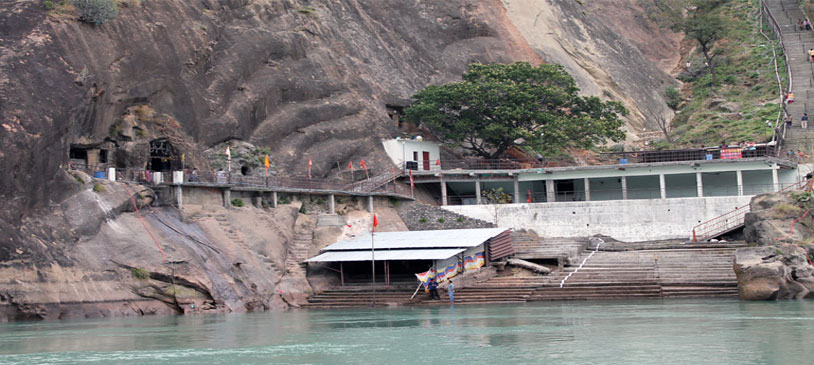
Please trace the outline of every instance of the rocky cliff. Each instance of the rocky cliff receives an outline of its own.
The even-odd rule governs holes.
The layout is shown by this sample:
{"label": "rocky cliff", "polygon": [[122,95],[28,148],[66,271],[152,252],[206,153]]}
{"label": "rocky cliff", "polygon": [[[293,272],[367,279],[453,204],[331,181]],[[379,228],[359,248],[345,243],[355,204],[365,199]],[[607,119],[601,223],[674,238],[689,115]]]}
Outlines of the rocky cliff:
{"label": "rocky cliff", "polygon": [[811,260],[814,255],[814,218],[811,211],[814,207],[814,198],[811,193],[799,191],[758,195],[750,203],[751,212],[746,214],[744,231],[745,239],[755,246],[737,249],[734,265],[739,284],[739,297],[743,299],[759,300],[766,299],[799,299],[811,297],[811,292],[814,288],[814,267]]}
{"label": "rocky cliff", "polygon": [[[410,96],[425,85],[456,80],[471,62],[563,62],[587,92],[622,101],[633,111],[630,130],[638,130],[650,117],[668,114],[658,92],[670,80],[664,72],[677,57],[672,35],[658,32],[636,11],[635,0],[582,2],[505,0],[399,1],[340,0],[323,2],[300,0],[235,0],[121,1],[117,18],[97,27],[77,20],[77,11],[59,1],[55,9],[46,9],[40,0],[0,0],[0,182],[0,270],[4,271],[0,302],[22,311],[15,315],[53,318],[60,311],[36,309],[37,303],[83,303],[97,295],[105,301],[154,299],[137,311],[178,310],[177,296],[167,285],[182,285],[190,304],[246,309],[272,307],[268,294],[289,282],[267,280],[265,259],[274,261],[294,240],[279,232],[296,232],[297,216],[283,209],[272,214],[272,231],[251,234],[254,226],[235,226],[230,230],[254,237],[236,245],[229,257],[248,257],[239,262],[216,255],[208,245],[227,252],[220,233],[205,232],[206,246],[188,237],[169,253],[174,266],[156,264],[153,240],[145,234],[137,217],[124,211],[119,219],[106,219],[106,209],[97,207],[90,185],[65,171],[75,149],[78,156],[101,146],[109,150],[108,165],[143,168],[154,162],[152,149],[161,147],[174,158],[186,155],[186,167],[211,168],[202,152],[227,140],[243,140],[267,151],[279,171],[294,173],[311,158],[315,176],[332,176],[337,163],[364,157],[374,169],[388,166],[379,141],[400,133],[387,113],[408,105]],[[171,211],[159,211],[145,220],[169,241],[174,240],[167,224],[177,227],[189,224]],[[214,229],[242,219],[229,212],[212,214],[181,232]],[[121,198],[105,203],[123,207]],[[111,260],[123,253],[126,260]]]}

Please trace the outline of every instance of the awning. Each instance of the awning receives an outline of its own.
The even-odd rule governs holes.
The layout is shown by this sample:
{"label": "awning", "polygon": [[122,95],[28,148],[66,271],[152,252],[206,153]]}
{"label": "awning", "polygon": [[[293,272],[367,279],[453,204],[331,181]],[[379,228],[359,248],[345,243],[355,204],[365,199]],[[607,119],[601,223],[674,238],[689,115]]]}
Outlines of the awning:
{"label": "awning", "polygon": [[[410,249],[406,250],[375,250],[375,261],[381,261],[410,260],[440,260],[449,258],[465,251],[464,249]],[[356,261],[372,261],[371,250],[366,251],[328,251],[305,261],[308,262],[333,262]]]}
{"label": "awning", "polygon": [[[398,249],[402,248],[411,249],[442,248],[466,248],[475,247],[494,237],[508,230],[504,228],[485,228],[483,229],[467,229],[445,230],[388,232],[376,232],[373,242],[376,249]],[[326,247],[321,251],[356,250],[369,250],[371,246],[371,235],[367,234],[348,240],[343,240]]]}

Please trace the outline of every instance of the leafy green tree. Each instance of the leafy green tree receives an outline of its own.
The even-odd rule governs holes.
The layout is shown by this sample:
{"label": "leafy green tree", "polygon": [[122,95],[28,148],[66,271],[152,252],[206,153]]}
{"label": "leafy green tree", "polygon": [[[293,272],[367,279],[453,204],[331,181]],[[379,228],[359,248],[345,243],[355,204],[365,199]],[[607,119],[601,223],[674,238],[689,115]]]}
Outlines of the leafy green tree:
{"label": "leafy green tree", "polygon": [[442,85],[430,85],[413,96],[414,102],[405,112],[405,118],[412,123],[425,125],[443,142],[468,149],[486,158],[497,158],[512,146],[529,146],[540,152],[557,151],[568,147],[587,148],[608,139],[620,142],[626,135],[620,128],[624,123],[620,116],[627,114],[627,110],[618,102],[603,102],[597,97],[581,97],[575,81],[561,65],[546,64],[534,67],[524,61],[512,64],[472,64],[463,76],[463,81]]}
{"label": "leafy green tree", "polygon": [[713,84],[717,84],[717,78],[715,70],[715,58],[720,53],[714,51],[714,46],[717,41],[726,36],[727,29],[725,19],[718,14],[718,8],[729,0],[652,0],[652,6],[648,8],[651,15],[664,26],[678,32],[682,32],[688,37],[697,41],[711,75]]}

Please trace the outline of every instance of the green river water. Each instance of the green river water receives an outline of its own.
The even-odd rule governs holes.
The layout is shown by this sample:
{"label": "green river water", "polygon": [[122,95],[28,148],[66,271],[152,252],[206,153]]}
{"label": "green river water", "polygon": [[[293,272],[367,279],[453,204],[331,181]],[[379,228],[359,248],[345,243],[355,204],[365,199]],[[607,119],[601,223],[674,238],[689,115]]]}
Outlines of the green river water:
{"label": "green river water", "polygon": [[0,364],[147,363],[195,364],[338,363],[369,364],[494,363],[621,364],[814,364],[814,301],[742,302],[734,299],[557,302],[513,305],[372,308],[341,310],[301,310],[262,313],[21,322],[0,324]]}

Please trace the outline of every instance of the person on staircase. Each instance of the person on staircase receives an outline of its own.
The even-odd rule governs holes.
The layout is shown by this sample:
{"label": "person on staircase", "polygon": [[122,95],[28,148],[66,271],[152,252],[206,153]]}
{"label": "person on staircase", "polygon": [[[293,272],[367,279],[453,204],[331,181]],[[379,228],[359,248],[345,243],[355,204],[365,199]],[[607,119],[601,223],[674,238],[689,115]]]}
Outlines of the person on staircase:
{"label": "person on staircase", "polygon": [[798,18],[797,24],[798,30],[802,31],[803,30],[804,30],[803,20]]}
{"label": "person on staircase", "polygon": [[440,300],[440,296],[439,296],[437,288],[438,288],[438,284],[435,279],[436,278],[430,278],[427,284],[427,288],[429,289],[431,299],[436,300]]}
{"label": "person on staircase", "polygon": [[808,51],[809,58],[809,62],[814,62],[814,48],[813,48]]}
{"label": "person on staircase", "polygon": [[807,125],[808,119],[807,113],[803,113],[803,114],[801,117],[801,125],[803,129],[807,129]]}

